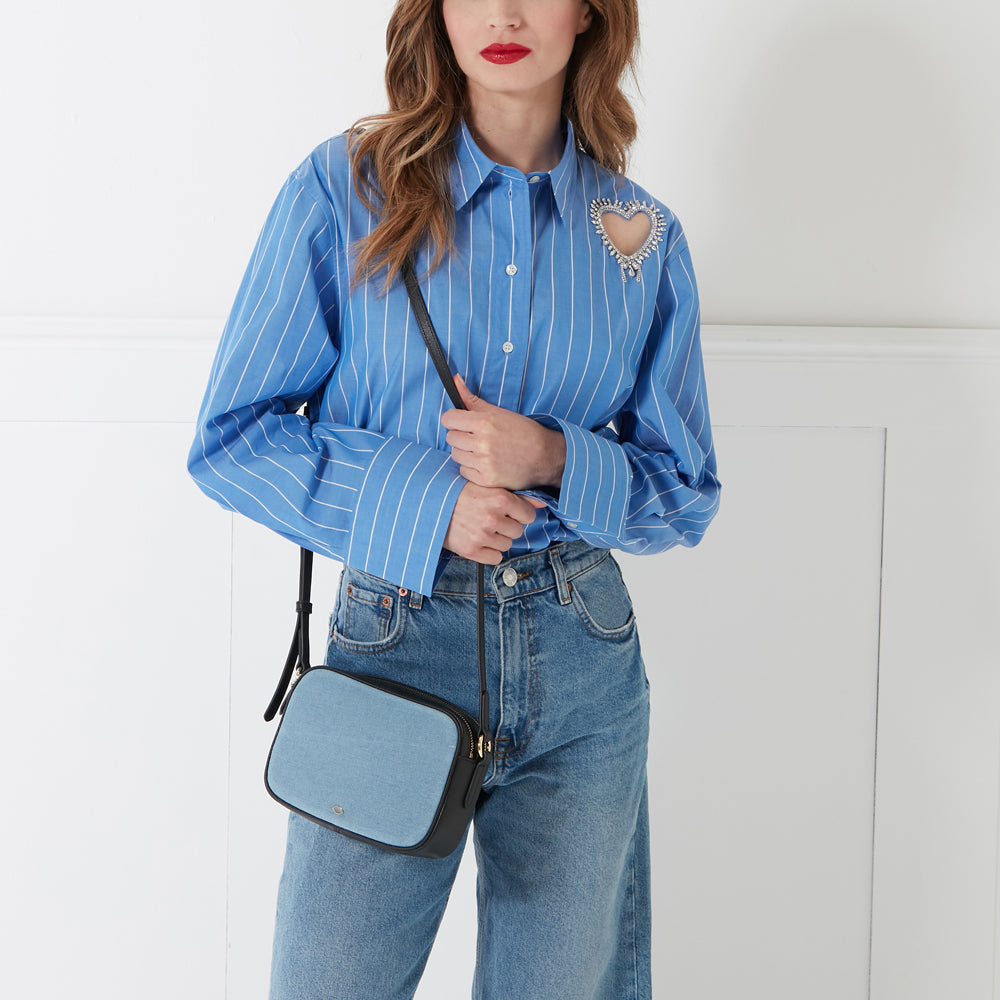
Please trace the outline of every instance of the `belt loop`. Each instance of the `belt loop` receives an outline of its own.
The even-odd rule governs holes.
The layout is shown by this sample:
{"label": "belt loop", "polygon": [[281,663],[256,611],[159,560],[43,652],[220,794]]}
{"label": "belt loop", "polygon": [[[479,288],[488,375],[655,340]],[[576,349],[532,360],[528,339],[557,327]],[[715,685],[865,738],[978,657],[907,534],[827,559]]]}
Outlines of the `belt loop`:
{"label": "belt loop", "polygon": [[556,545],[550,548],[548,552],[550,562],[555,579],[560,605],[566,605],[571,603],[572,599],[570,594],[571,586],[567,580],[564,567],[558,551],[560,546]]}
{"label": "belt loop", "polygon": [[[419,610],[422,606],[423,596],[412,590],[408,592],[408,603],[410,608]],[[405,597],[407,592],[402,588],[400,588],[400,595]]]}

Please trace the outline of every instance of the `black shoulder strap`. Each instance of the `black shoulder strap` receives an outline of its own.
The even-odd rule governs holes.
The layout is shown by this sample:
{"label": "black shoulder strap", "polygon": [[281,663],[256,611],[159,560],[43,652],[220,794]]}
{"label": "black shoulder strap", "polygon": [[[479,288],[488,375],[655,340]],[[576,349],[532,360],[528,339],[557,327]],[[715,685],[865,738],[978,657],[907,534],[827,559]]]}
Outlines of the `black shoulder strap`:
{"label": "black shoulder strap", "polygon": [[[445,390],[456,409],[466,409],[455,384],[450,367],[435,330],[417,281],[411,258],[407,258],[401,271],[413,312],[430,355]],[[478,669],[480,689],[479,720],[480,739],[488,746],[491,742],[489,731],[489,697],[486,679],[485,656],[484,569],[480,562],[477,566],[477,629]]]}
{"label": "black shoulder strap", "polygon": [[[265,721],[270,722],[282,707],[286,692],[296,670],[300,675],[310,665],[309,632],[309,616],[312,612],[311,595],[311,585],[313,558],[313,552],[304,548],[300,548],[299,586],[298,599],[296,603],[296,623],[290,647],[276,688],[264,714]],[[308,405],[304,414],[308,418]]]}
{"label": "black shoulder strap", "polygon": [[402,267],[402,276],[410,299],[411,307],[430,355],[440,379],[454,406],[458,409],[465,408],[454,382],[453,375],[432,323],[425,301],[419,287],[411,259],[408,258]]}

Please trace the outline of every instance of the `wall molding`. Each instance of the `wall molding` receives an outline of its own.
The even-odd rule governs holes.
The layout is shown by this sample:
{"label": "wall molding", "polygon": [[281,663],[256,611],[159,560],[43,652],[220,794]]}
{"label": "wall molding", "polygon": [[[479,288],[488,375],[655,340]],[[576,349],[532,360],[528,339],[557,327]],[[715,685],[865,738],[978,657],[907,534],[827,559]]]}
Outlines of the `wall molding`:
{"label": "wall molding", "polygon": [[704,326],[703,331],[703,350],[705,358],[713,361],[744,362],[813,363],[831,361],[843,362],[904,363],[979,362],[1000,363],[1000,329],[969,330],[963,329],[859,327],[824,327]]}
{"label": "wall molding", "polygon": [[[708,361],[794,363],[840,362],[913,363],[1000,363],[1000,329],[705,325],[703,329],[703,352]],[[76,350],[196,351],[212,352],[224,325],[224,317],[169,318],[0,316],[0,347],[51,351]]]}

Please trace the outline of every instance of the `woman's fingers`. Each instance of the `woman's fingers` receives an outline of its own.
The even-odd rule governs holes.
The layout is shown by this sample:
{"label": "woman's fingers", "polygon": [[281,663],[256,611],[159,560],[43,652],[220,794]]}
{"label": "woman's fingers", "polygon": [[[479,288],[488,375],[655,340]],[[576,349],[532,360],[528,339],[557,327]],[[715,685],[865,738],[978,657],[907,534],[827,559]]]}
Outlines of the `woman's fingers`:
{"label": "woman's fingers", "polygon": [[444,542],[445,548],[467,558],[495,565],[501,561],[503,555],[523,532],[524,527],[535,519],[537,505],[504,489],[484,487],[469,480],[459,494]]}
{"label": "woman's fingers", "polygon": [[454,449],[471,450],[475,447],[475,434],[469,430],[451,429],[446,435],[445,440],[448,445]]}
{"label": "woman's fingers", "polygon": [[480,512],[482,528],[487,533],[496,533],[507,537],[512,540],[520,536],[525,525],[529,524],[535,519],[536,513],[535,508],[522,498],[502,489],[481,488],[491,495],[485,498]]}
{"label": "woman's fingers", "polygon": [[440,419],[447,432],[444,438],[457,464],[475,469],[478,473],[470,479],[480,485],[505,488],[511,490],[556,485],[561,481],[565,460],[565,441],[561,431],[546,427],[529,417],[480,401],[475,410],[447,410]]}
{"label": "woman's fingers", "polygon": [[467,410],[449,409],[444,411],[441,418],[441,424],[451,431],[466,433],[471,433],[483,425],[483,417]]}

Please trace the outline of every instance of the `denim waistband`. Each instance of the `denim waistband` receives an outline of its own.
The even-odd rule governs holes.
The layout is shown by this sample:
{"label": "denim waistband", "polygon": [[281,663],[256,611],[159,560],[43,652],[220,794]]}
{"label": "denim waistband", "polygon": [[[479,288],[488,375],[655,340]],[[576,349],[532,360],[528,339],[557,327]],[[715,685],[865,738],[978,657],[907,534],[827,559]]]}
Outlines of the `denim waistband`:
{"label": "denim waistband", "polygon": [[[582,540],[555,544],[544,550],[511,557],[496,566],[485,566],[485,595],[502,601],[550,589],[557,590],[561,604],[570,603],[571,580],[611,556],[610,550],[594,548]],[[476,563],[454,555],[445,568],[434,590],[434,595],[463,595],[474,596],[476,592]]]}

